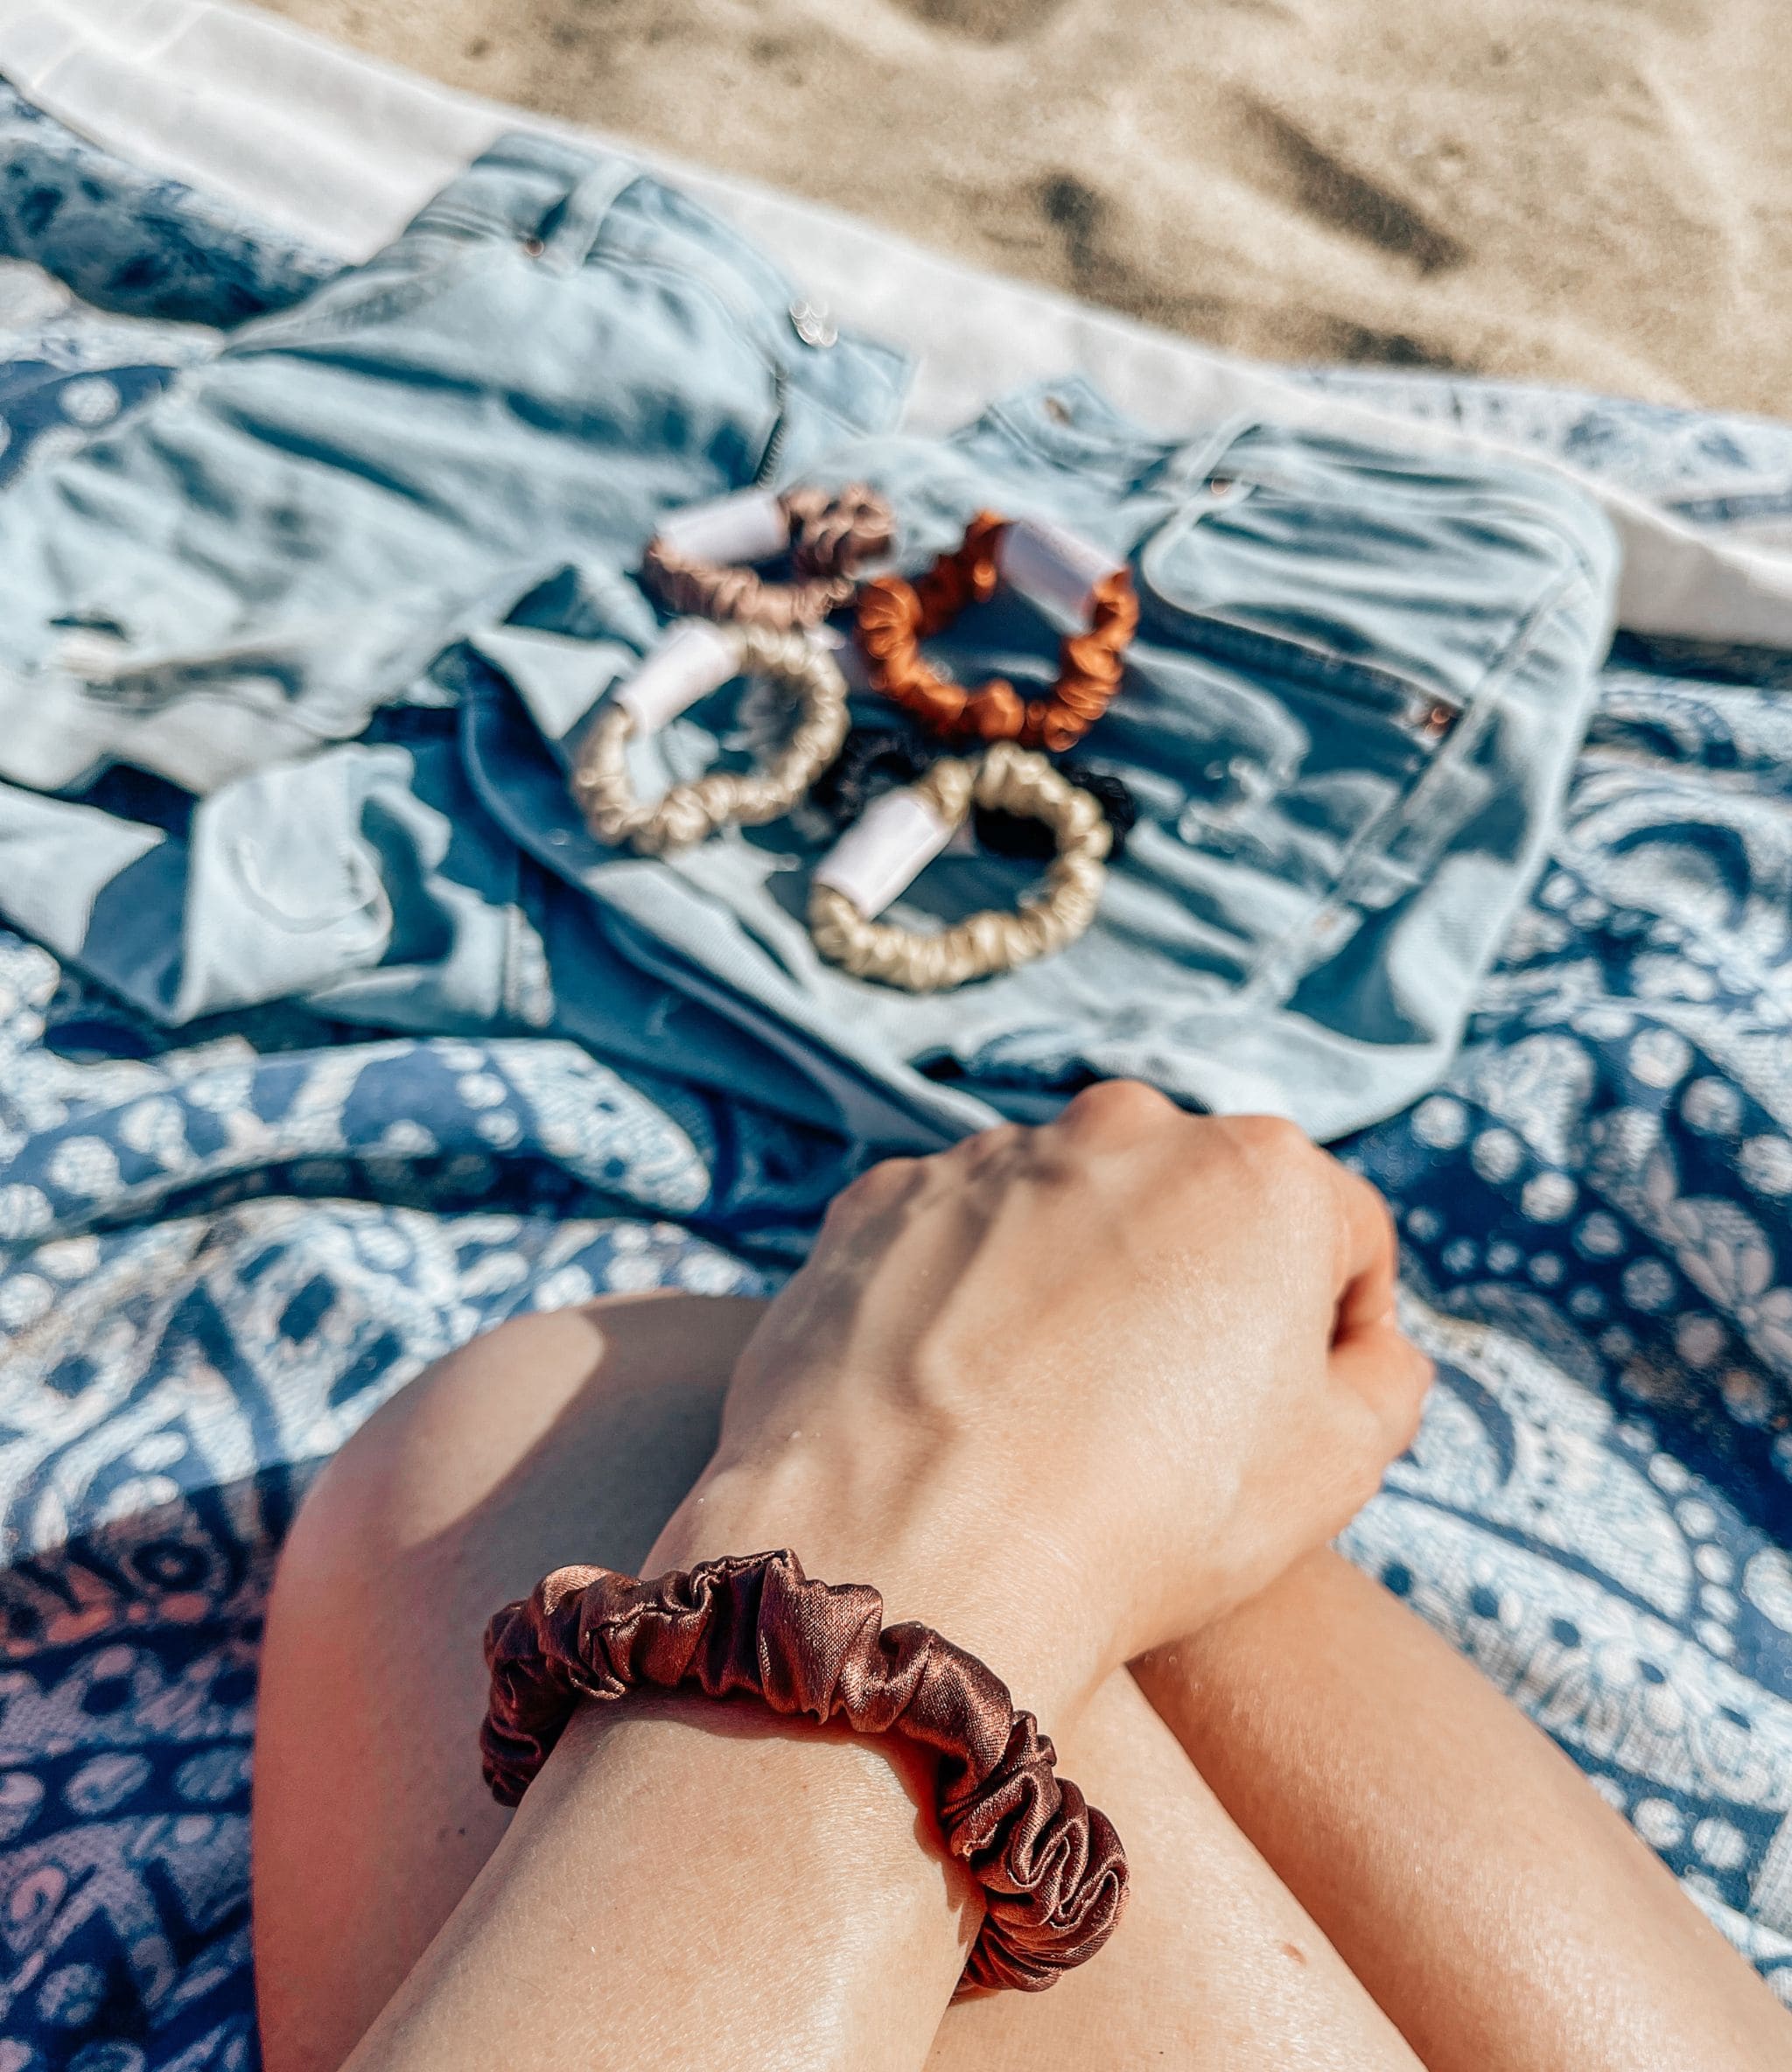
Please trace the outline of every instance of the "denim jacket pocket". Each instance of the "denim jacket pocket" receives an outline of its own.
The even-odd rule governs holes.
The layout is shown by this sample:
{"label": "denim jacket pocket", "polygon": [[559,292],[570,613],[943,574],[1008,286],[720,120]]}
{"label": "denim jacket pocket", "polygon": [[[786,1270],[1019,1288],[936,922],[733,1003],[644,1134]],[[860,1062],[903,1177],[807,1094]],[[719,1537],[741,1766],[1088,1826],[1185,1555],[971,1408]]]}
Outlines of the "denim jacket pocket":
{"label": "denim jacket pocket", "polygon": [[[1215,472],[1203,490],[1146,537],[1138,554],[1141,595],[1145,616],[1183,646],[1224,662],[1298,682],[1333,706],[1390,728],[1418,749],[1435,748],[1460,715],[1471,689],[1460,675],[1399,649],[1385,639],[1378,570],[1364,553],[1364,535],[1390,529],[1385,513],[1373,525],[1361,506],[1339,498],[1328,507],[1271,480],[1240,479]],[[1426,542],[1415,517],[1406,580],[1415,591],[1422,584]],[[1399,566],[1390,538],[1387,563]]]}
{"label": "denim jacket pocket", "polygon": [[1259,424],[1248,429],[1208,463],[1206,480],[1144,545],[1139,562],[1147,594],[1180,623],[1187,643],[1249,662],[1283,656],[1291,668],[1345,697],[1386,711],[1396,723],[1439,740],[1507,656],[1534,598],[1572,570],[1592,570],[1586,514],[1550,495],[1552,486],[1513,466],[1475,458],[1415,456],[1354,441]]}
{"label": "denim jacket pocket", "polygon": [[1377,904],[1384,856],[1396,846],[1421,786],[1462,719],[1466,703],[1445,696],[1440,683],[1396,668],[1350,615],[1364,570],[1340,565],[1309,580],[1294,548],[1306,514],[1272,485],[1221,478],[1145,539],[1138,561],[1143,617],[1134,665],[1142,677],[1187,683],[1204,700],[1222,685],[1233,706],[1223,750],[1187,772],[1186,797],[1173,826],[1194,870],[1225,881],[1230,906],[1244,935],[1237,980],[1284,993],[1312,961],[1337,953],[1362,908]]}
{"label": "denim jacket pocket", "polygon": [[1526,766],[1513,766],[1511,698],[1536,696],[1514,682],[1538,638],[1592,592],[1585,516],[1558,512],[1532,482],[1492,463],[1439,461],[1435,466],[1363,444],[1255,426],[1212,461],[1208,480],[1144,540],[1137,554],[1144,641],[1191,654],[1278,710],[1275,759],[1228,758],[1217,793],[1193,791],[1177,830],[1187,844],[1302,900],[1259,938],[1250,977],[1256,994],[1283,997],[1314,964],[1337,955],[1367,917],[1414,894],[1503,784],[1516,802]]}

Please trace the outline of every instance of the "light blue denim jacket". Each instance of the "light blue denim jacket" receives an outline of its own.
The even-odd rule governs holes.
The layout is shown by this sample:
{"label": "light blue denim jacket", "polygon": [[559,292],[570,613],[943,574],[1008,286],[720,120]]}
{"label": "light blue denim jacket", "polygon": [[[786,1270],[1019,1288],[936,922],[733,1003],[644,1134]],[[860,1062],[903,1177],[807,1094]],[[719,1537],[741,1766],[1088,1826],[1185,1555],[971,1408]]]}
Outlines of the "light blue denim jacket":
{"label": "light blue denim jacket", "polygon": [[[1121,420],[1084,384],[1066,381],[1004,401],[950,441],[889,436],[902,379],[895,357],[841,337],[729,234],[632,168],[531,142],[502,144],[381,259],[286,315],[246,327],[217,368],[0,505],[0,766],[24,786],[71,788],[108,757],[135,761],[213,795],[159,827],[15,788],[0,799],[0,901],[50,946],[169,1023],[281,996],[394,1028],[556,1028],[606,1054],[750,1098],[879,1146],[921,1148],[1001,1116],[1037,1116],[1091,1078],[1134,1074],[1196,1105],[1281,1110],[1328,1138],[1398,1109],[1436,1079],[1547,835],[1610,633],[1615,548],[1597,508],[1558,478],[1495,461],[1419,456],[1250,423],[1169,440]],[[855,982],[816,959],[802,919],[822,832],[800,818],[658,862],[604,850],[579,824],[564,780],[581,729],[658,626],[631,573],[659,512],[746,480],[876,480],[898,507],[904,566],[924,565],[981,506],[1065,522],[1133,567],[1144,613],[1121,694],[1085,746],[1133,788],[1142,817],[1088,935],[1057,958],[928,1000]],[[938,651],[960,671],[1048,680],[1060,628],[1007,598],[964,620]],[[641,747],[644,787],[742,752],[744,708],[732,686]],[[1027,872],[998,858],[937,863],[892,915],[913,923],[1016,898]]]}
{"label": "light blue denim jacket", "polygon": [[[879,483],[900,512],[904,565],[924,565],[980,507],[1061,522],[1132,567],[1144,611],[1121,694],[1084,744],[1088,759],[1124,778],[1142,812],[1089,935],[1054,959],[923,1000],[848,978],[816,958],[802,921],[815,850],[794,825],[724,838],[667,864],[611,855],[589,840],[566,806],[561,764],[543,748],[576,740],[584,710],[645,634],[626,598],[584,597],[576,647],[511,628],[478,640],[449,672],[464,694],[468,772],[489,807],[524,845],[620,919],[631,958],[755,1028],[782,1027],[836,1074],[870,1072],[931,1120],[1037,1117],[1093,1078],[1138,1075],[1202,1107],[1284,1110],[1327,1138],[1396,1110],[1436,1081],[1457,1040],[1468,1001],[1541,855],[1610,636],[1615,550],[1602,517],[1572,486],[1515,465],[1418,456],[1254,424],[1226,424],[1194,440],[1166,440],[1122,420],[1084,383],[1063,381],[1003,402],[956,439],[858,442],[815,472]],[[961,673],[1048,682],[1060,630],[1018,600],[998,601],[937,649]],[[976,857],[935,864],[890,917],[914,926],[1017,898],[1029,867]],[[644,786],[707,766],[738,718],[731,690],[640,752]]]}
{"label": "light blue denim jacket", "polygon": [[567,560],[629,564],[665,508],[808,465],[845,436],[894,424],[908,371],[900,354],[816,322],[783,278],[749,243],[627,159],[518,134],[502,140],[426,207],[391,248],[284,311],[240,326],[220,354],[180,376],[169,392],[74,455],[26,473],[0,501],[0,778],[44,789],[73,788],[114,759],[156,771],[195,791],[361,732],[372,713],[415,686],[447,639],[500,615],[548,569]]}

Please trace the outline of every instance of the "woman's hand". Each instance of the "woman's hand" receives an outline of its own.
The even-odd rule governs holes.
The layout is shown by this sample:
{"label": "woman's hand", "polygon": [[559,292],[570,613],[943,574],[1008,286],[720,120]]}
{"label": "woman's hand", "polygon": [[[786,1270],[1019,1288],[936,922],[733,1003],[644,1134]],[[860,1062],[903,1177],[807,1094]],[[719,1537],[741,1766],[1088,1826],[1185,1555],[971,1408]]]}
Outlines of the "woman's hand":
{"label": "woman's hand", "polygon": [[1270,1118],[1194,1118],[1138,1084],[1111,1082],[1082,1094],[1046,1127],[995,1129],[932,1158],[879,1165],[836,1200],[810,1259],[772,1305],[735,1370],[716,1460],[654,1547],[650,1569],[786,1544],[822,1578],[874,1584],[891,1619],[920,1617],[985,1656],[1026,1703],[1073,1704],[1119,1662],[1198,1627],[1256,1592],[1349,1521],[1415,1431],[1431,1368],[1394,1320],[1395,1239],[1380,1196],[1287,1124]]}

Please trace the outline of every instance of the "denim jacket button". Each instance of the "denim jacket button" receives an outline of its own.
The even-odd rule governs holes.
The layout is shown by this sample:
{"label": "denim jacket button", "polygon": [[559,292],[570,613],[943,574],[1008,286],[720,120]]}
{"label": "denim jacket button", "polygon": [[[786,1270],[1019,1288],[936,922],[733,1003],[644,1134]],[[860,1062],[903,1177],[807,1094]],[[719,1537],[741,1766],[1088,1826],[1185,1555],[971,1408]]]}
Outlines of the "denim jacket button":
{"label": "denim jacket button", "polygon": [[839,333],[825,306],[803,300],[790,304],[789,316],[798,336],[806,345],[817,349],[830,347],[837,342]]}

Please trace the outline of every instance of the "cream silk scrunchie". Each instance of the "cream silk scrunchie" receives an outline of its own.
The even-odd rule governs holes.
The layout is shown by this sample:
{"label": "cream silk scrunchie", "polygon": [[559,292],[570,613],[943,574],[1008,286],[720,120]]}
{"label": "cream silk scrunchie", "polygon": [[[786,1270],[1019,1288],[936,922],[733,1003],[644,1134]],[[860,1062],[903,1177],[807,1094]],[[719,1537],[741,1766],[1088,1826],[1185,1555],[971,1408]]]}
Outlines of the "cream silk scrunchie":
{"label": "cream silk scrunchie", "polygon": [[[920,994],[947,990],[1061,950],[1087,930],[1099,906],[1112,836],[1098,802],[1068,781],[1043,755],[998,741],[975,761],[949,757],[935,762],[910,787],[882,795],[819,868],[811,886],[808,914],[811,936],[821,956],[852,975]],[[974,805],[1039,821],[1053,830],[1058,850],[1040,884],[1012,911],[982,910],[935,934],[920,934],[873,918],[962,827]]]}
{"label": "cream silk scrunchie", "polygon": [[[838,753],[849,728],[846,683],[830,652],[804,633],[686,620],[674,626],[598,718],[579,751],[570,784],[587,823],[596,838],[612,846],[626,843],[642,855],[659,855],[695,845],[728,824],[759,826],[788,814]],[[658,800],[645,803],[636,796],[627,766],[626,746],[740,674],[759,677],[789,693],[799,709],[796,721],[780,749],[766,762],[747,773],[717,772],[673,786]]]}

